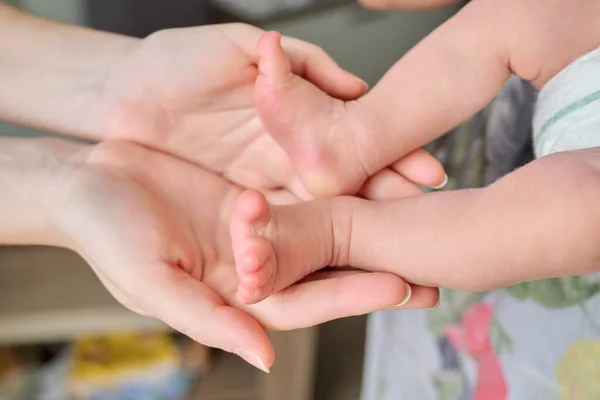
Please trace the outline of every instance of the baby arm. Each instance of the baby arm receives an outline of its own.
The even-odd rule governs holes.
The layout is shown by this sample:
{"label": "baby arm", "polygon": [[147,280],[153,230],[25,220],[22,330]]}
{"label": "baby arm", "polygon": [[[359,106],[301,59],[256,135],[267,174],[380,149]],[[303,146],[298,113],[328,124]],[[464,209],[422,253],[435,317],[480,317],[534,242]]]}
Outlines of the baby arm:
{"label": "baby arm", "polygon": [[528,280],[582,274],[597,271],[600,264],[600,249],[597,244],[600,230],[600,149],[559,154],[540,159],[484,189],[433,193],[390,202],[374,202],[348,197],[321,200],[289,206],[269,206],[259,192],[247,192],[240,197],[232,222],[232,235],[237,272],[241,282],[238,295],[242,301],[251,303],[260,300],[321,268],[329,266],[349,266],[365,270],[394,273],[417,285],[446,287],[464,290],[484,291]]}
{"label": "baby arm", "polygon": [[408,151],[434,139],[466,120],[489,103],[499,91],[511,73],[530,81],[539,88],[571,62],[596,47],[600,41],[600,3],[586,0],[563,1],[557,0],[475,0],[421,42],[392,68],[375,88],[361,100],[380,126],[370,130],[374,143],[384,143],[390,154],[383,157],[387,160],[396,158],[399,151]]}
{"label": "baby arm", "polygon": [[[332,98],[300,78],[291,76],[280,69],[263,68],[255,90],[255,99],[263,124],[290,156],[304,184],[314,195],[351,194],[372,174],[388,166],[401,173],[411,168],[410,163],[398,168],[397,160],[448,131],[488,104],[498,92],[510,74],[514,73],[540,87],[570,62],[597,46],[600,40],[600,2],[585,0],[564,1],[560,0],[475,0],[427,37],[394,65],[374,89],[358,100],[346,102]],[[262,43],[261,66],[275,60],[281,65],[281,53],[269,51],[274,46],[267,41]]]}

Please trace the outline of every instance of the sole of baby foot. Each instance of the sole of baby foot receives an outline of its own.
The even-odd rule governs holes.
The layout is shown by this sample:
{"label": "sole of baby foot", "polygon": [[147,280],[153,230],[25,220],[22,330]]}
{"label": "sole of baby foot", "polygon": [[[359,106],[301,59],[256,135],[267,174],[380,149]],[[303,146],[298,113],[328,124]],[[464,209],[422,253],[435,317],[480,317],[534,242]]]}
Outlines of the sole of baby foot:
{"label": "sole of baby foot", "polygon": [[259,75],[256,80],[254,99],[262,123],[275,140],[289,155],[300,179],[307,190],[315,197],[330,197],[346,194],[356,194],[369,175],[361,167],[356,154],[357,149],[352,137],[353,127],[346,103],[329,95],[308,81],[294,74],[290,61],[281,45],[281,35],[276,32],[266,32],[259,41]]}
{"label": "sole of baby foot", "polygon": [[276,272],[276,259],[272,244],[262,235],[267,235],[270,228],[271,220],[269,205],[262,194],[253,190],[248,190],[240,195],[236,202],[234,212],[231,218],[231,224],[230,228],[237,275],[239,280],[238,289],[236,295],[239,301],[245,304],[254,304],[263,300],[270,295],[273,289]]}

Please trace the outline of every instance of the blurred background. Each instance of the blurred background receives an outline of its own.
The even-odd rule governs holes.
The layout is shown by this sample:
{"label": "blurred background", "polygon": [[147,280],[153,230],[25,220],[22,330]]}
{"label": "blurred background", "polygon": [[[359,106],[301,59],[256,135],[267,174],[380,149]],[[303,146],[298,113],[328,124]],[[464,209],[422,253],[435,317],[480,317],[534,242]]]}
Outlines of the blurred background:
{"label": "blurred background", "polygon": [[[277,361],[270,376],[259,373],[233,356],[217,353],[165,331],[159,323],[134,315],[121,307],[110,297],[84,262],[77,255],[58,249],[0,247],[0,400],[24,399],[61,400],[69,398],[127,399],[278,400],[350,400],[359,399],[365,334],[365,317],[335,321],[316,328],[272,335],[277,352]],[[9,0],[33,13],[64,22],[141,37],[160,29],[237,21],[243,21],[318,44],[343,66],[373,85],[391,65],[419,40],[456,11],[453,7],[431,12],[374,12],[366,10],[352,0],[100,0]],[[35,136],[45,133],[0,124],[0,135]],[[470,143],[478,143],[468,132],[462,135]],[[398,96],[408,95],[398,88]]]}

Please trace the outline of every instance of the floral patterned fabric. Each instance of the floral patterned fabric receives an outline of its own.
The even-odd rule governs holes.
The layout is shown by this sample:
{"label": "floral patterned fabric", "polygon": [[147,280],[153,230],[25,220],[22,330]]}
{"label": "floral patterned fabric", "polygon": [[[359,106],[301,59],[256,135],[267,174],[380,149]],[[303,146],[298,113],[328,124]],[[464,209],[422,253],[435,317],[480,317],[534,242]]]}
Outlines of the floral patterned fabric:
{"label": "floral patterned fabric", "polygon": [[430,311],[399,311],[373,314],[369,323],[367,360],[363,399],[374,400],[432,399],[447,400],[486,400],[523,399],[600,400],[600,275],[525,283],[509,289],[483,295],[445,290],[439,309]]}
{"label": "floral patterned fabric", "polygon": [[[362,400],[550,400],[600,400],[600,274],[559,279],[551,279],[524,283],[506,289],[484,294],[444,290],[438,309],[423,311],[400,310],[373,314],[369,319]],[[489,111],[483,112],[467,124],[429,148],[443,161],[451,177],[451,188],[480,186],[488,183],[531,159],[531,123],[536,92],[525,82],[513,77],[502,91]]]}

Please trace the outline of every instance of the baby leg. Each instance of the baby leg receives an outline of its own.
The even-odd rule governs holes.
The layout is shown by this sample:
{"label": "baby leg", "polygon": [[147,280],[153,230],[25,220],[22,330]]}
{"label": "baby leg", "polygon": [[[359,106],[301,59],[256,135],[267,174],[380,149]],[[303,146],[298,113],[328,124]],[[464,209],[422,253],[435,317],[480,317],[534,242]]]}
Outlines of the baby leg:
{"label": "baby leg", "polygon": [[[349,197],[320,200],[287,206],[270,206],[261,193],[250,190],[239,196],[231,222],[231,235],[237,273],[240,281],[237,294],[239,300],[245,304],[255,303],[293,284],[321,268],[328,266],[355,266],[366,270],[399,273],[402,266],[402,254],[412,252],[397,244],[390,232],[401,230],[393,214],[389,214],[393,208],[398,209],[399,203],[388,203],[388,214],[380,213],[382,204]],[[437,290],[428,287],[412,285],[411,303],[423,307],[433,307],[437,301]],[[362,226],[367,217],[371,229]],[[376,236],[371,233],[381,227]],[[370,232],[364,236],[360,231]],[[428,241],[424,246],[432,245]],[[400,219],[405,216],[400,212]],[[354,226],[357,221],[361,226]],[[407,289],[408,298],[411,291]],[[378,256],[373,258],[374,251]],[[353,236],[359,237],[357,242]]]}
{"label": "baby leg", "polygon": [[[377,202],[349,197],[340,197],[284,206],[270,206],[259,192],[247,191],[239,199],[232,219],[231,232],[237,271],[240,281],[238,296],[243,303],[257,302],[325,266],[349,266],[363,270],[396,274],[415,285],[447,287],[462,290],[488,290],[540,277],[529,272],[531,265],[553,265],[563,256],[553,232],[569,230],[563,218],[558,225],[547,217],[561,201],[550,203],[542,195],[525,189],[538,179],[534,172],[539,169],[525,167],[486,189],[478,190],[433,193],[395,201]],[[536,224],[523,226],[522,216],[535,214]],[[536,237],[539,249],[529,247],[530,237]],[[515,184],[524,189],[515,191]],[[547,220],[543,230],[540,225]]]}
{"label": "baby leg", "polygon": [[247,304],[255,303],[292,284],[324,266],[335,264],[334,243],[332,228],[333,223],[327,199],[290,206],[273,206],[268,204],[264,196],[256,191],[248,190],[238,198],[234,213],[231,218],[230,229],[237,273],[240,280],[237,296],[240,301]]}

